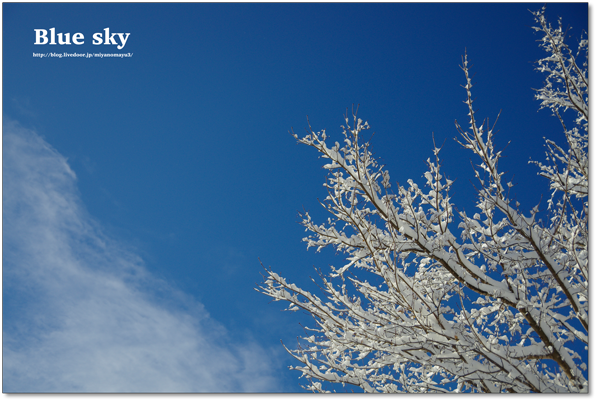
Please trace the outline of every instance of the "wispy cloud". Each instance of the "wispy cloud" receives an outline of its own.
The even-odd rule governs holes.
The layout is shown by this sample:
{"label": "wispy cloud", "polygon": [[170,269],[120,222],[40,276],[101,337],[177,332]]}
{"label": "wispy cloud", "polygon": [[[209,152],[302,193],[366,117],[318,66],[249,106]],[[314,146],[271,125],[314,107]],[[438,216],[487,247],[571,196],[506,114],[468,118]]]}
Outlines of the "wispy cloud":
{"label": "wispy cloud", "polygon": [[153,276],[138,256],[104,234],[101,227],[86,211],[79,197],[75,174],[64,157],[38,135],[5,118],[3,148],[3,261],[4,283],[3,392],[233,392],[246,391],[263,392],[277,389],[268,350],[255,343],[235,343],[229,337],[229,332],[211,317],[200,303]]}

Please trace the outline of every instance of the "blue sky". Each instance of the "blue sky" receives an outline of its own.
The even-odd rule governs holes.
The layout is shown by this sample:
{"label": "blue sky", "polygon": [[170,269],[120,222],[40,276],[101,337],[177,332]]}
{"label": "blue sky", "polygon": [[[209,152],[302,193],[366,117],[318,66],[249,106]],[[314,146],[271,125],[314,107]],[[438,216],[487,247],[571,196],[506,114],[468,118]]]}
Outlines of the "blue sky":
{"label": "blue sky", "polygon": [[[306,251],[297,211],[309,210],[314,218],[326,218],[317,201],[325,197],[321,164],[313,150],[296,144],[289,129],[303,135],[308,115],[312,127],[338,135],[345,111],[360,104],[359,116],[371,123],[373,151],[387,164],[393,181],[420,180],[432,147],[432,132],[440,145],[446,139],[443,155],[447,175],[455,179],[455,205],[468,210],[474,200],[468,152],[452,141],[457,136],[454,121],[467,125],[461,58],[466,50],[473,66],[478,117],[494,120],[501,109],[496,144],[507,146],[504,165],[515,178],[517,195],[524,205],[536,205],[547,188],[528,160],[543,160],[542,137],[560,137],[560,124],[534,100],[532,88],[542,88],[544,78],[531,63],[545,56],[532,29],[535,4],[3,4],[3,391],[47,391],[300,392],[297,373],[286,370],[291,361],[279,340],[292,347],[310,318],[280,311],[284,308],[253,290],[262,279],[259,261],[307,288],[316,268],[341,260],[331,252]],[[587,26],[588,4],[548,4],[547,15],[552,23],[561,15],[575,40]],[[34,45],[36,28],[85,35],[84,45]],[[92,44],[92,35],[109,27],[111,32],[130,33],[125,46]],[[133,53],[129,58],[38,58],[33,53]]]}

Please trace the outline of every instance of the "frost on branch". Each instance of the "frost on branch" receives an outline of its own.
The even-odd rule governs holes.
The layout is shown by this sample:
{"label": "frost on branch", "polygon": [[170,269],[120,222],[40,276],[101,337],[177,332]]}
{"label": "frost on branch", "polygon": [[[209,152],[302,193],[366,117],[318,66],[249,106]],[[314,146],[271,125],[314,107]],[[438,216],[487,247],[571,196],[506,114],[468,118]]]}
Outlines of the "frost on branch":
{"label": "frost on branch", "polygon": [[[461,67],[465,75],[469,123],[464,129],[456,122],[460,144],[473,152],[475,182],[478,186],[478,199],[473,216],[457,211],[450,200],[452,182],[442,175],[437,147],[428,161],[422,187],[409,179],[405,185],[392,186],[388,172],[373,158],[368,143],[362,143],[360,134],[370,126],[355,115],[342,126],[345,141],[328,146],[325,132],[310,132],[298,142],[315,148],[328,162],[327,196],[322,206],[331,214],[326,224],[316,224],[307,213],[302,221],[310,236],[304,240],[318,250],[330,245],[348,259],[345,265],[321,276],[323,294],[314,294],[291,283],[269,268],[260,291],[278,301],[288,301],[290,310],[302,309],[314,317],[315,328],[306,328],[305,344],[287,351],[303,365],[295,367],[310,381],[307,389],[325,393],[323,382],[357,386],[366,392],[587,392],[588,300],[588,278],[587,41],[582,40],[577,55],[584,53],[586,62],[580,67],[564,42],[563,30],[549,27],[542,11],[534,14],[543,36],[542,45],[550,55],[541,61],[539,70],[547,75],[546,87],[536,92],[543,107],[551,108],[562,124],[567,147],[561,147],[558,142],[547,140],[547,164],[537,163],[542,178],[548,179],[551,197],[546,208],[534,207],[523,213],[510,193],[512,185],[504,181],[500,156],[493,143],[493,130],[477,123],[472,100],[472,86],[466,54]],[[575,113],[574,123],[570,128],[562,117],[567,113]]]}

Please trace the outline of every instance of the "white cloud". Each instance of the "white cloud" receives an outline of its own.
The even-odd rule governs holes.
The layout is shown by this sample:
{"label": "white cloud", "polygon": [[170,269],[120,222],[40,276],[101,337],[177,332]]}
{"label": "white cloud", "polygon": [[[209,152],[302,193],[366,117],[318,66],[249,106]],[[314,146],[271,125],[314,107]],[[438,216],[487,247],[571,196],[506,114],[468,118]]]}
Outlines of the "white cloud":
{"label": "white cloud", "polygon": [[277,389],[269,353],[256,343],[233,344],[225,329],[211,318],[201,304],[148,273],[140,258],[104,234],[100,225],[91,218],[81,203],[74,173],[63,156],[35,133],[5,118],[3,148],[3,267],[4,279],[3,392],[235,392],[246,391],[263,392]]}

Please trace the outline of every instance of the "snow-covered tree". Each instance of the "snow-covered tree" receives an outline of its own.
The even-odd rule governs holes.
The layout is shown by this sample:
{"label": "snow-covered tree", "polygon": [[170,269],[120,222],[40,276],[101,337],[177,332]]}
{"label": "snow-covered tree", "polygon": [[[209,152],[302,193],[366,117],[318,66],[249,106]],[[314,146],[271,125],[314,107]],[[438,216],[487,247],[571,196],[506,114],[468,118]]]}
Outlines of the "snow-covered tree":
{"label": "snow-covered tree", "polygon": [[343,125],[344,142],[328,146],[325,131],[314,133],[311,128],[298,142],[314,147],[328,162],[327,196],[322,206],[332,215],[325,224],[316,224],[306,212],[302,222],[311,235],[304,240],[318,250],[330,245],[347,257],[347,264],[322,276],[322,293],[316,294],[300,288],[269,269],[260,291],[276,300],[288,301],[290,310],[302,309],[314,317],[315,327],[306,327],[305,343],[288,352],[303,364],[295,367],[309,380],[307,390],[325,391],[322,381],[357,386],[368,392],[587,392],[588,334],[588,40],[582,37],[575,55],[565,43],[566,33],[560,24],[555,29],[545,20],[544,9],[534,13],[536,29],[544,35],[541,44],[549,56],[539,61],[537,69],[546,75],[546,86],[535,92],[543,108],[549,108],[561,123],[566,142],[546,140],[546,162],[536,163],[541,177],[549,180],[549,198],[543,206],[524,210],[511,194],[512,183],[504,180],[499,151],[493,145],[493,129],[479,124],[475,117],[467,56],[463,60],[469,122],[465,129],[457,122],[459,144],[476,154],[472,164],[479,197],[473,215],[457,210],[450,197],[451,181],[442,176],[438,148],[434,146],[422,186],[409,179],[405,185],[392,186],[389,173],[373,157],[368,144],[361,141],[361,133],[370,127],[354,114]]}

